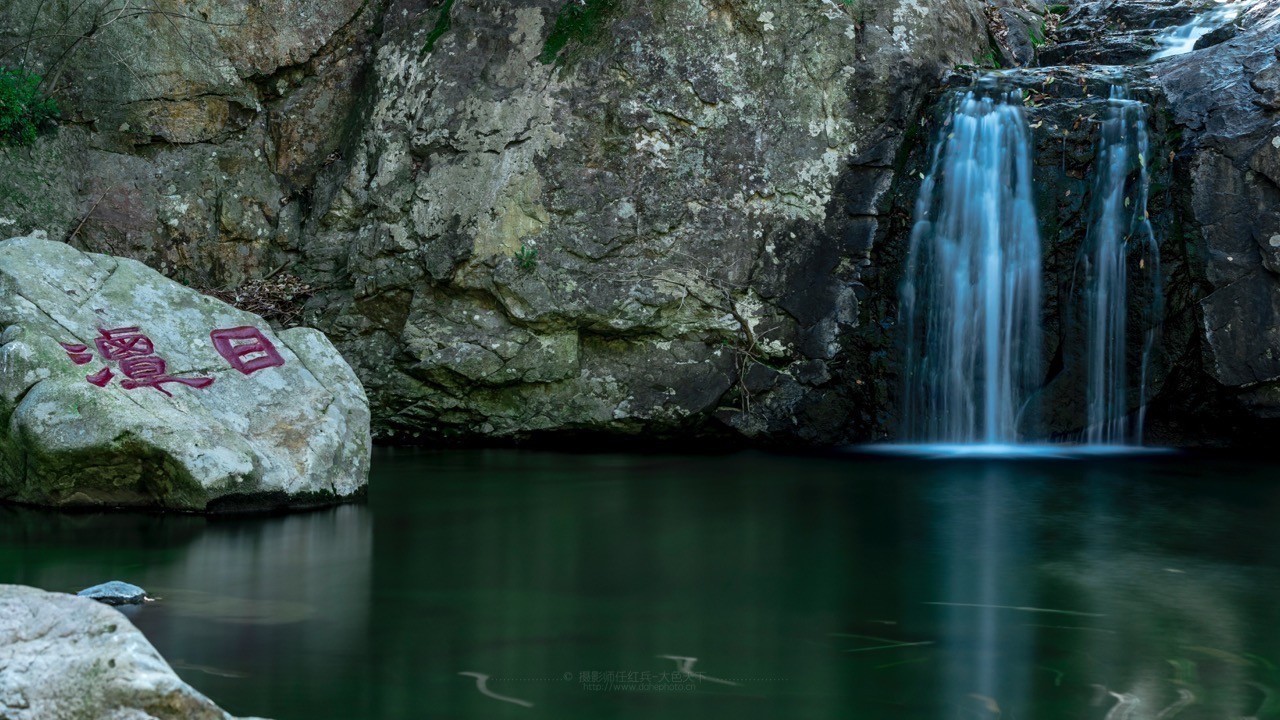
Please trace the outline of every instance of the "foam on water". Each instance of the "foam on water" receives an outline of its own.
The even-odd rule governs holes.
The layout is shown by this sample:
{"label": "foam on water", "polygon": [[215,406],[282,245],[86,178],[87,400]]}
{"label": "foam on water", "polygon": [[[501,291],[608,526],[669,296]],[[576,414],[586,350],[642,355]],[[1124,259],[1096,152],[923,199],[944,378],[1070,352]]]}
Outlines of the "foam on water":
{"label": "foam on water", "polygon": [[849,447],[852,452],[882,455],[931,459],[1078,459],[1166,454],[1173,451],[1168,449],[1128,445],[1026,444],[875,444]]}

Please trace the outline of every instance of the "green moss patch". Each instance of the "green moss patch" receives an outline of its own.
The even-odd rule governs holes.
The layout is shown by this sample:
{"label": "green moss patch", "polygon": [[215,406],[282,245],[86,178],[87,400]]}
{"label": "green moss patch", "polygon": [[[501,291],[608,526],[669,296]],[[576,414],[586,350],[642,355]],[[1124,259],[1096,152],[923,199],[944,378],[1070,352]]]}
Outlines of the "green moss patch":
{"label": "green moss patch", "polygon": [[599,36],[610,17],[620,4],[620,0],[569,0],[561,8],[557,15],[551,31],[544,44],[543,50],[538,59],[545,64],[550,64],[558,60],[562,51],[572,43],[587,43]]}
{"label": "green moss patch", "polygon": [[423,53],[428,53],[433,50],[437,42],[444,34],[452,28],[451,13],[455,0],[445,0],[439,11],[436,22],[428,36],[423,48]]}

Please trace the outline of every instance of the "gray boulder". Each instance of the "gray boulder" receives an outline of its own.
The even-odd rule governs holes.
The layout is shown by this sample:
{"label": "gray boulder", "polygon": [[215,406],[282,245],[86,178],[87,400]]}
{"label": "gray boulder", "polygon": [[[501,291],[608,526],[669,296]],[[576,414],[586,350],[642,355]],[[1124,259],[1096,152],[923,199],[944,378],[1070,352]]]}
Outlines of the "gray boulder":
{"label": "gray boulder", "polygon": [[142,634],[121,613],[92,600],[20,586],[0,585],[0,718],[12,720],[233,720],[231,716],[181,680]]}
{"label": "gray boulder", "polygon": [[302,327],[275,333],[262,319],[181,286],[136,261],[83,253],[65,244],[25,236],[0,242],[0,499],[54,506],[135,506],[198,511],[319,504],[353,496],[367,483],[370,444],[368,402],[354,373],[320,332]]}
{"label": "gray boulder", "polygon": [[145,590],[135,585],[119,581],[111,581],[79,591],[77,596],[91,599],[111,606],[138,604],[144,603],[147,598]]}

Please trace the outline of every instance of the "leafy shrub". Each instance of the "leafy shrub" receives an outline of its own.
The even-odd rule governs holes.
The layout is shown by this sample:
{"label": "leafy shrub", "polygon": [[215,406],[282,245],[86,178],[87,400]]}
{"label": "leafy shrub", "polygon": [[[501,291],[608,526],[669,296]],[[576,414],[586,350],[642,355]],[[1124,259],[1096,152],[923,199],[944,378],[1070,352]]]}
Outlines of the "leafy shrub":
{"label": "leafy shrub", "polygon": [[41,93],[39,76],[20,69],[0,68],[0,145],[24,145],[32,143],[36,138],[38,130],[50,124],[59,113],[56,102]]}

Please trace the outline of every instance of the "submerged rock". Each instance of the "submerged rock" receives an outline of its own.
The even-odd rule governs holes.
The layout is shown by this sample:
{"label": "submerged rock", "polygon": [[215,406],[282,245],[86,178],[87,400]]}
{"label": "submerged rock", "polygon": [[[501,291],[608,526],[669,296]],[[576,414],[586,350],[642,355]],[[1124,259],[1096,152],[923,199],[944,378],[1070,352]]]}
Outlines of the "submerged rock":
{"label": "submerged rock", "polygon": [[147,598],[145,590],[135,585],[119,581],[110,581],[79,591],[76,595],[94,600],[112,606],[144,603]]}
{"label": "submerged rock", "polygon": [[320,332],[302,327],[275,333],[262,319],[179,285],[136,261],[83,253],[65,244],[25,236],[0,242],[0,499],[54,506],[134,506],[197,511],[311,505],[349,498],[366,485],[370,450],[367,399],[354,373]]}
{"label": "submerged rock", "polygon": [[88,599],[13,585],[0,585],[0,718],[7,720],[98,720],[105,718],[160,720],[233,720],[231,716],[180,679],[143,635],[120,612]]}

